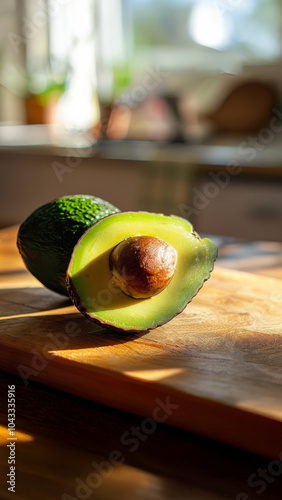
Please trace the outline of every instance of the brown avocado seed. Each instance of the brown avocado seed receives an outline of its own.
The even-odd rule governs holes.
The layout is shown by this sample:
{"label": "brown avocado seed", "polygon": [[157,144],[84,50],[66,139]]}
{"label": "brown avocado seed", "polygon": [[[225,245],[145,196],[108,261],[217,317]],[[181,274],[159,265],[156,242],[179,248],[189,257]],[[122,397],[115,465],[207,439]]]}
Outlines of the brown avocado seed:
{"label": "brown avocado seed", "polygon": [[177,253],[175,249],[164,241],[155,237],[147,236],[138,236],[129,238],[116,245],[110,255],[109,264],[112,272],[114,285],[120,288],[125,294],[138,299],[149,298],[161,292],[168,284],[173,276],[176,267],[177,259]]}

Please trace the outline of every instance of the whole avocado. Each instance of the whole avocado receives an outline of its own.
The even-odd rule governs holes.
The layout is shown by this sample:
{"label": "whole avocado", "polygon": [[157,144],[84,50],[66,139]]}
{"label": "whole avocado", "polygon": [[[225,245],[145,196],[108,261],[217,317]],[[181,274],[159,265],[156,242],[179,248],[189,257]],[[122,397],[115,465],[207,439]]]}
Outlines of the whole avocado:
{"label": "whole avocado", "polygon": [[17,241],[18,249],[27,268],[44,286],[58,293],[68,296],[66,288],[66,273],[73,249],[79,239],[87,229],[101,219],[111,214],[119,212],[119,209],[106,201],[90,195],[70,195],[58,198],[36,209],[21,225],[18,232]]}

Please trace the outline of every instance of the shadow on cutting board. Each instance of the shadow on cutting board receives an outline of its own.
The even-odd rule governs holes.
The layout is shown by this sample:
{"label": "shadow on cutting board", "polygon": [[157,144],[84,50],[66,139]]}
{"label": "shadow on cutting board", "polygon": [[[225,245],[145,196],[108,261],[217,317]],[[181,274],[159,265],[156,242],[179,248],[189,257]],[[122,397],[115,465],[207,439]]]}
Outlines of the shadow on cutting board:
{"label": "shadow on cutting board", "polygon": [[[17,443],[17,490],[14,498],[27,498],[31,500],[59,498],[66,492],[74,498],[77,476],[85,483],[88,475],[94,471],[93,461],[98,464],[107,461],[113,450],[118,450],[125,464],[116,466],[110,475],[103,480],[99,488],[93,489],[89,499],[116,500],[118,491],[123,498],[137,498],[141,500],[180,500],[184,498],[196,500],[251,500],[260,496],[265,500],[281,500],[281,474],[270,475],[272,460],[200,437],[159,423],[155,432],[149,435],[145,441],[140,441],[137,449],[133,450],[133,441],[123,439],[124,433],[130,434],[133,428],[141,428],[143,419],[131,413],[124,412],[31,382],[26,388],[17,377],[11,375],[8,382],[16,385],[17,397],[17,428],[20,438]],[[8,471],[7,458],[6,433],[0,447],[0,464],[3,470],[3,475]],[[0,373],[0,395],[3,400],[7,397],[7,376]],[[7,420],[7,413],[0,413],[0,420],[6,430]],[[259,471],[267,471],[268,481],[259,477]]]}

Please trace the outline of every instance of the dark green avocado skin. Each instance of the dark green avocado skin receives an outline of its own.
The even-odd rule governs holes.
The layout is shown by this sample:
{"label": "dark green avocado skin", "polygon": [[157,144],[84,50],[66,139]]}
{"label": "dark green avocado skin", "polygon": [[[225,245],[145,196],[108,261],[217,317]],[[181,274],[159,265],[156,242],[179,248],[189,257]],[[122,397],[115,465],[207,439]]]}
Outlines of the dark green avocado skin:
{"label": "dark green avocado skin", "polygon": [[59,198],[48,203],[35,210],[21,225],[18,232],[17,243],[18,249],[27,268],[44,286],[58,293],[68,296],[66,285],[66,273],[73,249],[79,239],[88,228],[102,218],[119,211],[115,206],[99,198],[89,195],[72,195]]}

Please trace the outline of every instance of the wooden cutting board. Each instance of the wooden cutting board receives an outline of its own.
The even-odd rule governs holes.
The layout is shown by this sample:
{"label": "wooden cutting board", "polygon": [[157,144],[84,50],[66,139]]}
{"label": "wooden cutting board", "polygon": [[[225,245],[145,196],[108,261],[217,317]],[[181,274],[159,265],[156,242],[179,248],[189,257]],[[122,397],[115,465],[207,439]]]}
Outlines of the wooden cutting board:
{"label": "wooden cutting board", "polygon": [[[0,369],[21,376],[21,383],[28,384],[31,380],[149,418],[272,457],[282,459],[282,281],[262,276],[216,268],[210,279],[184,311],[169,323],[145,334],[122,334],[103,329],[89,322],[64,298],[44,288],[25,270],[15,247],[15,229],[0,233]],[[144,420],[144,430],[150,432],[156,424]]]}

